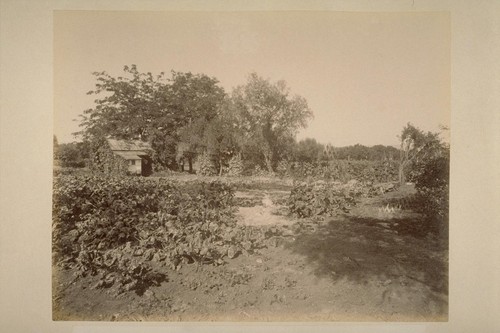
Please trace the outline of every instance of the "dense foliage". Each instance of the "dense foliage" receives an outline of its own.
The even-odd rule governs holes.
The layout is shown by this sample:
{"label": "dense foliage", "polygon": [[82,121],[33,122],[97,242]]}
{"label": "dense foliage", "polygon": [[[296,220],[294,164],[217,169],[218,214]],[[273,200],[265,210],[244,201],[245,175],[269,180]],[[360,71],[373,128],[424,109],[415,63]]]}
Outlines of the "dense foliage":
{"label": "dense foliage", "polygon": [[399,155],[399,150],[396,148],[391,146],[377,145],[369,147],[359,144],[342,147],[335,147],[330,144],[325,145],[310,138],[306,138],[299,141],[293,146],[293,148],[291,156],[293,161],[300,162],[306,162],[313,163],[318,161],[335,160],[352,160],[377,161],[396,160]]}
{"label": "dense foliage", "polygon": [[[223,257],[234,257],[238,251],[250,250],[253,246],[249,231],[237,226],[233,214],[233,191],[230,186],[217,182],[194,182],[181,185],[162,179],[127,178],[88,176],[69,176],[63,175],[55,178],[53,205],[53,249],[55,264],[77,269],[79,275],[99,275],[101,279],[98,287],[105,287],[116,283],[124,290],[142,291],[150,285],[160,283],[165,277],[162,273],[154,271],[150,262],[155,261],[174,270],[184,262],[221,263]],[[254,236],[254,242],[261,238]]]}
{"label": "dense foliage", "polygon": [[319,216],[333,216],[338,213],[343,212],[347,212],[351,206],[355,205],[355,199],[347,191],[330,186],[325,183],[316,184],[306,183],[300,183],[293,186],[288,202],[289,211],[301,218]]}
{"label": "dense foliage", "polygon": [[90,155],[90,147],[86,144],[82,142],[62,143],[58,145],[57,140],[54,136],[54,159],[57,164],[61,167],[68,168],[81,168],[87,166]]}
{"label": "dense foliage", "polygon": [[139,72],[136,66],[124,66],[124,76],[113,76],[105,72],[95,72],[96,82],[95,89],[87,93],[96,96],[94,107],[83,112],[80,125],[83,131],[77,132],[85,142],[93,142],[109,136],[118,139],[138,139],[149,142],[152,148],[151,155],[156,170],[160,171],[165,168],[176,169],[187,160],[191,173],[193,158],[202,153],[208,153],[215,162],[219,175],[233,156],[243,153],[243,158],[251,160],[272,171],[283,152],[282,143],[293,141],[298,128],[306,126],[306,121],[312,114],[304,98],[296,95],[290,97],[290,91],[284,81],[272,82],[253,73],[248,78],[246,84],[236,87],[230,95],[226,94],[215,78],[202,74],[185,73],[172,71],[169,78],[163,72],[158,75]]}
{"label": "dense foliage", "polygon": [[427,133],[414,126],[409,122],[403,129],[400,137],[401,141],[399,168],[399,180],[402,185],[408,180],[408,174],[412,172],[416,165],[431,155],[435,154],[440,148],[441,144],[438,133],[427,132]]}
{"label": "dense foliage", "polygon": [[417,210],[423,214],[429,221],[444,223],[448,223],[449,213],[449,179],[450,157],[449,148],[442,144],[437,144],[434,148],[413,164],[410,175],[410,179],[415,182],[415,187],[417,191],[416,200],[417,206]]}
{"label": "dense foliage", "polygon": [[200,155],[199,154],[198,159],[199,167],[198,174],[204,176],[212,176],[216,174],[216,171],[215,166],[211,157],[208,153],[204,153]]}
{"label": "dense foliage", "polygon": [[342,160],[346,159],[353,160],[367,160],[371,161],[392,160],[396,160],[399,155],[399,150],[396,148],[391,146],[377,145],[369,147],[363,145],[357,144],[352,146],[340,147],[333,147],[330,145],[325,146],[325,158],[330,159],[338,159]]}
{"label": "dense foliage", "polygon": [[[448,144],[443,142],[439,133],[425,132],[409,123],[402,129],[400,155],[399,178],[402,183],[408,180],[415,183],[415,187],[417,191],[414,204],[416,210],[423,214],[428,222],[435,226],[443,226],[447,225],[449,213],[449,179],[450,157],[450,149]],[[448,129],[442,126],[443,131]]]}
{"label": "dense foliage", "polygon": [[322,160],[326,159],[325,153],[325,148],[322,144],[311,138],[307,138],[297,142],[294,146],[293,153],[293,160],[299,162],[304,162],[313,163]]}
{"label": "dense foliage", "polygon": [[235,155],[230,159],[228,163],[227,174],[229,176],[241,176],[243,172],[243,164],[242,160],[241,155]]}
{"label": "dense foliage", "polygon": [[128,174],[128,161],[114,154],[110,149],[107,142],[105,138],[100,138],[93,141],[89,144],[93,153],[88,160],[88,165],[90,170],[95,173],[112,175],[117,176],[123,176]]}
{"label": "dense foliage", "polygon": [[178,155],[177,147],[181,142],[185,143],[185,152],[188,159],[192,158],[191,152],[202,139],[205,127],[216,115],[225,95],[224,91],[218,84],[217,80],[202,74],[182,73],[172,71],[169,79],[164,73],[154,76],[150,73],[140,73],[135,65],[124,67],[125,76],[114,77],[105,72],[94,72],[97,82],[94,90],[87,93],[97,96],[94,107],[85,111],[81,117],[81,125],[84,129],[79,133],[85,141],[92,142],[102,137],[111,136],[118,139],[139,139],[150,142],[153,150],[151,158],[159,171],[162,167],[176,168]]}
{"label": "dense foliage", "polygon": [[314,182],[298,182],[294,184],[287,202],[290,212],[295,215],[302,218],[313,217],[327,217],[342,213],[348,212],[352,207],[356,205],[357,199],[364,197],[371,197],[394,189],[392,186],[374,185],[370,182],[360,182],[354,180],[344,184],[320,181]]}
{"label": "dense foliage", "polygon": [[333,160],[334,161],[306,162],[295,162],[287,163],[283,162],[279,164],[278,173],[281,176],[285,176],[297,179],[310,179],[346,182],[354,179],[359,181],[376,183],[391,182],[397,180],[397,170],[398,166],[396,162],[388,160],[386,161],[367,161]]}
{"label": "dense foliage", "polygon": [[299,128],[306,127],[308,119],[312,117],[312,112],[309,108],[306,99],[298,95],[292,96],[289,89],[284,81],[272,82],[259,76],[255,73],[251,73],[245,85],[237,86],[233,91],[231,98],[233,102],[234,109],[238,115],[239,125],[242,136],[242,145],[244,150],[256,152],[263,159],[264,165],[268,172],[273,172],[280,157],[280,152],[284,149],[283,145],[294,139]]}
{"label": "dense foliage", "polygon": [[[92,144],[91,154],[95,153],[96,142],[103,143],[102,138],[111,137],[118,139],[138,139],[148,142],[152,148],[150,155],[155,171],[184,169],[186,164],[193,173],[193,161],[202,154],[208,154],[218,175],[222,175],[229,166],[229,160],[235,156],[241,156],[244,174],[248,174],[257,167],[265,169],[271,174],[276,171],[282,161],[305,163],[317,163],[321,161],[344,160],[359,160],[378,161],[395,159],[399,152],[395,147],[378,145],[371,147],[360,145],[339,148],[317,142],[313,139],[307,138],[297,142],[295,137],[299,129],[307,126],[307,121],[313,116],[305,98],[292,94],[285,81],[271,81],[251,72],[244,84],[235,87],[231,93],[226,93],[216,78],[205,75],[172,71],[170,77],[164,74],[141,73],[135,65],[124,66],[124,76],[113,76],[105,72],[95,72],[96,82],[95,89],[87,93],[96,96],[94,107],[84,111],[81,118],[82,131],[78,132],[86,145]],[[73,155],[71,164],[79,160]]]}

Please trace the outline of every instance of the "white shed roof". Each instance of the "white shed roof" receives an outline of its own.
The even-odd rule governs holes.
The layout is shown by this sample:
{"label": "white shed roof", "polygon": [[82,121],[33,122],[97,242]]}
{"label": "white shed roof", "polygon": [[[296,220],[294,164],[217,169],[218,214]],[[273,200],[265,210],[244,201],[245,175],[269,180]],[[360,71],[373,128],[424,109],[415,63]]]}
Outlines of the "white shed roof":
{"label": "white shed roof", "polygon": [[147,154],[135,151],[125,152],[121,151],[117,151],[113,153],[115,154],[122,157],[127,160],[139,160],[141,159],[141,155],[143,156]]}

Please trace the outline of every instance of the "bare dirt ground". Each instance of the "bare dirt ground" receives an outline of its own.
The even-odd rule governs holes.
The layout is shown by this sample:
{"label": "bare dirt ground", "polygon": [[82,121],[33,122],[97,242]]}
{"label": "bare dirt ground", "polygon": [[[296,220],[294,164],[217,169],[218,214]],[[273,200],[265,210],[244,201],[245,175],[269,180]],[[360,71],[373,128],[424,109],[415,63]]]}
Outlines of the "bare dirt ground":
{"label": "bare dirt ground", "polygon": [[167,271],[168,280],[157,287],[152,287],[140,296],[132,292],[118,294],[112,289],[91,289],[92,279],[86,278],[70,284],[72,272],[54,270],[54,320],[154,321],[440,321],[447,320],[448,298],[448,252],[447,233],[424,234],[419,227],[418,216],[407,207],[405,199],[412,192],[411,188],[404,188],[373,198],[365,198],[349,213],[320,221],[294,219],[286,215],[286,208],[281,205],[289,193],[283,188],[260,190],[240,190],[236,195],[239,208],[238,217],[239,223],[256,226],[266,224],[278,225],[283,231],[269,246],[249,255],[241,255],[220,266],[190,264],[177,271]]}

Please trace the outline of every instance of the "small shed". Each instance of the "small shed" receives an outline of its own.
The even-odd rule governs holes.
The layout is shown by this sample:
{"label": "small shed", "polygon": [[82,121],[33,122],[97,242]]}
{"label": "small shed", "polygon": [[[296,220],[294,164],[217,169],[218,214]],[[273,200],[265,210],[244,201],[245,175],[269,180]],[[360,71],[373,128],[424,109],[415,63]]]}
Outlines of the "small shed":
{"label": "small shed", "polygon": [[144,176],[149,176],[152,172],[152,163],[149,154],[151,147],[149,143],[138,140],[120,140],[109,138],[107,140],[110,149],[114,156],[121,158],[125,161],[129,173]]}

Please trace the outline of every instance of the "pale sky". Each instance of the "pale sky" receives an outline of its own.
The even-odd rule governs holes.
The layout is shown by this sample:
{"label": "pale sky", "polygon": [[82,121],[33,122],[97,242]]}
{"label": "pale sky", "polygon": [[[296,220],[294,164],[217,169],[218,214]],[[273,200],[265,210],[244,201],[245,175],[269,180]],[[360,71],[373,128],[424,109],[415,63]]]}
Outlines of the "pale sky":
{"label": "pale sky", "polygon": [[344,146],[358,143],[369,146],[377,144],[398,145],[398,136],[406,123],[410,122],[424,130],[438,131],[438,124],[449,126],[450,109],[450,15],[443,12],[400,13],[294,12],[135,12],[55,11],[54,16],[54,78],[55,134],[60,142],[74,141],[72,133],[79,130],[78,122],[72,121],[84,110],[93,106],[94,96],[87,96],[86,92],[94,88],[95,80],[91,73],[104,70],[114,76],[122,75],[123,65],[136,64],[141,72],[151,72],[155,74],[172,70],[205,74],[216,77],[227,92],[237,85],[245,83],[248,74],[254,71],[272,81],[285,80],[293,93],[305,97],[314,115],[306,129],[299,132],[298,139],[312,137],[323,143]]}

